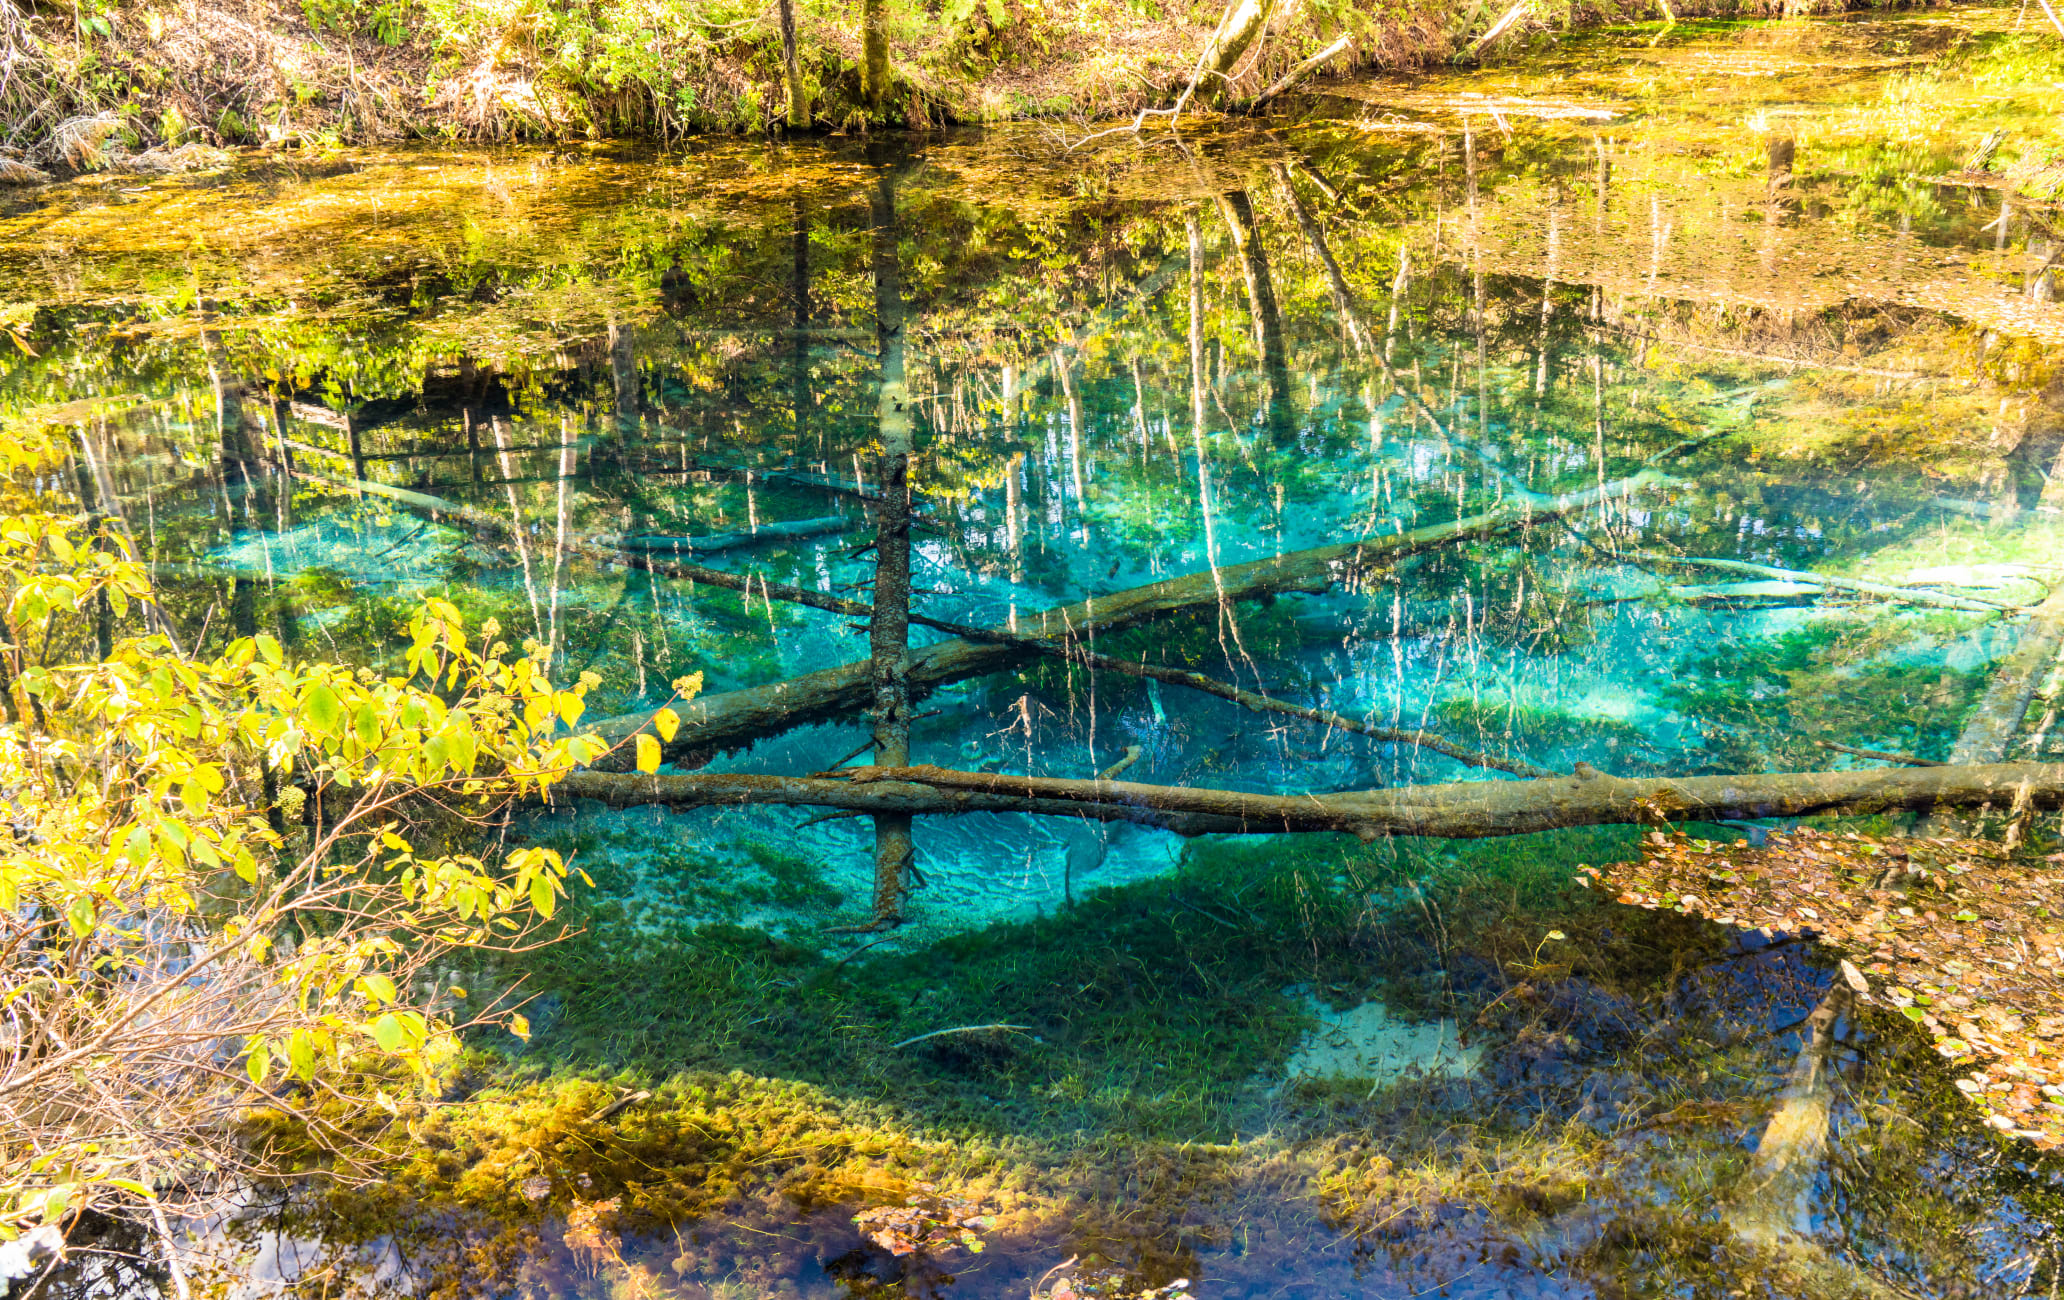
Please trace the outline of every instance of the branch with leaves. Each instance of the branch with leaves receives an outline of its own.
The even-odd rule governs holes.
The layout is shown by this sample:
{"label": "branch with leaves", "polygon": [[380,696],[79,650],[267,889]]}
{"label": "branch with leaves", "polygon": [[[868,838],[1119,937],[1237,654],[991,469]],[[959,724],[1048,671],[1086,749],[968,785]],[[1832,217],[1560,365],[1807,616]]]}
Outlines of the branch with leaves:
{"label": "branch with leaves", "polygon": [[[64,458],[64,446],[14,434],[0,441],[13,472],[0,488],[0,574],[12,636],[0,649],[7,717],[0,729],[0,781],[9,813],[0,827],[0,1235],[124,1198],[207,1195],[263,1163],[236,1140],[236,1122],[257,1106],[293,1113],[316,1140],[333,1139],[334,1172],[351,1177],[361,1142],[323,1118],[322,1098],[351,1095],[372,1106],[382,1087],[429,1074],[464,1024],[492,1021],[522,1035],[528,1026],[507,1007],[460,1017],[467,992],[452,979],[470,953],[531,943],[565,892],[569,867],[551,850],[522,848],[493,861],[438,845],[470,834],[513,800],[538,796],[605,745],[575,732],[591,679],[562,690],[548,678],[541,646],[513,656],[491,622],[472,637],[449,602],[428,600],[409,623],[404,673],[385,677],[333,664],[292,662],[270,636],[241,637],[214,659],[189,657],[156,632],[118,641],[105,661],[45,664],[25,651],[104,599],[119,617],[150,598],[147,570],[88,518],[23,485]],[[266,774],[284,774],[299,826],[268,816]]]}

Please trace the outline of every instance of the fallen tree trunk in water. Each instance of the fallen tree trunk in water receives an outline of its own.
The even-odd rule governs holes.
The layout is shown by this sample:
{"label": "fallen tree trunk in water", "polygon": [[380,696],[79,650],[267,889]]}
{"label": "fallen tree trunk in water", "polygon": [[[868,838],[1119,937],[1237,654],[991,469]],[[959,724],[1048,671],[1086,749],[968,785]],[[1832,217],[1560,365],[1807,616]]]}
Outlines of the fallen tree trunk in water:
{"label": "fallen tree trunk in water", "polygon": [[1628,552],[1623,557],[1627,562],[1712,569],[1819,588],[1853,592],[1924,605],[1976,612],[2013,612],[2023,607],[1918,589],[1899,587],[1819,573],[1786,569],[1747,562],[1695,556],[1672,556],[1642,552]]}
{"label": "fallen tree trunk in water", "polygon": [[619,550],[673,555],[690,554],[709,554],[776,542],[802,539],[847,531],[856,525],[845,516],[828,516],[813,519],[765,524],[755,529],[699,536],[635,535],[622,537],[600,536],[589,539],[597,547],[612,547]]}
{"label": "fallen tree trunk in water", "polygon": [[1331,728],[1359,734],[1381,742],[1408,744],[1441,754],[1469,766],[1500,770],[1528,778],[1550,777],[1557,774],[1524,761],[1469,750],[1431,732],[1384,727],[1334,711],[1296,705],[1192,671],[1122,659],[1068,646],[970,628],[961,635],[1019,645],[1096,670],[1108,671],[1183,687],[1219,697],[1251,710],[1300,718]]}
{"label": "fallen tree trunk in water", "polygon": [[[1043,655],[1079,662],[1088,667],[1163,681],[1212,694],[1251,709],[1294,716],[1392,743],[1411,744],[1438,752],[1467,765],[1502,770],[1523,776],[1545,776],[1545,770],[1519,760],[1505,759],[1469,750],[1428,732],[1380,727],[1333,712],[1293,705],[1192,672],[1123,660],[1084,650],[1063,639],[975,627],[905,611],[904,619],[981,644],[1005,647],[1024,656]],[[692,564],[618,552],[625,543],[611,539],[572,539],[571,548],[593,559],[693,582],[700,581],[750,597],[756,591],[763,597],[865,620],[873,620],[875,607],[868,603]],[[510,523],[435,496],[389,486],[296,471],[300,477],[352,487],[401,502],[468,527],[477,534],[512,538],[516,531]],[[191,565],[178,567],[170,576],[190,577],[238,576],[230,570]],[[635,733],[616,729],[617,718],[597,724],[615,745]],[[731,535],[744,540],[756,540],[767,532]],[[713,698],[721,701],[745,692],[727,692]],[[846,523],[829,519],[807,523]]]}
{"label": "fallen tree trunk in water", "polygon": [[576,772],[554,787],[565,796],[621,806],[652,805],[781,804],[922,815],[983,811],[1036,813],[1158,826],[1184,834],[1228,833],[1345,832],[1367,840],[1388,836],[1488,838],[1583,826],[1874,813],[2020,803],[2039,809],[2064,808],[2064,764],[2028,763],[1811,773],[1635,779],[1596,775],[1523,781],[1482,781],[1322,795],[1272,795],[1094,779],[1077,780],[959,771],[929,766],[854,768],[833,776],[791,777],[697,773],[652,775]]}
{"label": "fallen tree trunk in water", "polygon": [[[1535,503],[1515,503],[1451,522],[1219,568],[1085,600],[1028,616],[994,640],[954,639],[911,652],[907,674],[914,701],[940,686],[998,671],[1036,653],[1022,643],[1029,638],[1062,644],[1089,636],[1112,633],[1180,613],[1293,592],[1318,593],[1367,571],[1427,550],[1516,531],[1535,520],[1575,511],[1671,481],[1651,470],[1619,482]],[[860,712],[873,703],[872,667],[862,660],[772,684],[705,696],[677,709],[681,725],[665,751],[668,755],[734,747],[821,719]],[[651,712],[600,720],[589,725],[613,746],[651,726]],[[625,766],[629,759],[618,749],[599,766]],[[825,605],[837,598],[808,592],[808,604]],[[776,588],[775,599],[786,599],[788,589]]]}
{"label": "fallen tree trunk in water", "polygon": [[1987,763],[2001,761],[2021,728],[2037,688],[2064,651],[2064,586],[2060,586],[2036,609],[2033,619],[2021,633],[2014,650],[2001,666],[1952,750],[1952,763]]}

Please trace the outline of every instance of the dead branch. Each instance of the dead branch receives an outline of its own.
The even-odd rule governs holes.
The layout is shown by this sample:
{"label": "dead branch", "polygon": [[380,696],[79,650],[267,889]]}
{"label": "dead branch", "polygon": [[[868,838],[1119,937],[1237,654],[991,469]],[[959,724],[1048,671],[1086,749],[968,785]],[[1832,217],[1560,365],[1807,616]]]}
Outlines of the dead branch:
{"label": "dead branch", "polygon": [[1798,571],[1740,561],[1695,556],[1671,556],[1646,552],[1626,552],[1622,558],[1634,562],[1672,566],[1705,568],[1844,591],[1850,591],[1918,604],[1976,612],[2011,612],[2021,608],[1969,597],[1949,595],[1920,589],[1899,587],[1807,571]]}
{"label": "dead branch", "polygon": [[1523,16],[1530,5],[1532,0],[1519,0],[1490,28],[1474,41],[1469,48],[1468,53],[1472,57],[1476,55],[1486,46],[1510,28]]}
{"label": "dead branch", "polygon": [[2037,0],[2044,12],[2060,36],[2064,38],[2064,20],[2060,20],[2059,15],[2048,0]]}
{"label": "dead branch", "polygon": [[1553,772],[1521,760],[1501,758],[1469,750],[1427,731],[1386,728],[1336,712],[1297,705],[1192,671],[1121,659],[1073,646],[985,630],[971,629],[963,634],[978,638],[1006,637],[1009,643],[1086,666],[1183,687],[1221,698],[1251,710],[1301,718],[1331,728],[1353,732],[1383,742],[1407,744],[1437,752],[1469,766],[1500,770],[1531,778],[1554,776]]}
{"label": "dead branch", "polygon": [[829,516],[804,520],[764,524],[747,531],[737,531],[698,536],[635,535],[622,537],[600,536],[591,539],[594,545],[628,551],[678,555],[693,553],[709,554],[775,542],[797,540],[847,531],[854,526],[853,521],[843,516]]}
{"label": "dead branch", "polygon": [[1032,1027],[1023,1025],[999,1023],[950,1027],[915,1036],[891,1045],[888,1050],[895,1050],[937,1037],[964,1033],[998,1031],[1015,1032],[1030,1032]]}
{"label": "dead branch", "polygon": [[1854,747],[1823,740],[1814,742],[1817,746],[1831,751],[1913,767],[1941,767],[1949,764],[1920,758],[1909,754]]}
{"label": "dead branch", "polygon": [[1344,35],[1320,52],[1300,62],[1242,107],[1241,111],[1250,114],[1257,112],[1273,100],[1294,87],[1310,74],[1353,46],[1354,36]]}

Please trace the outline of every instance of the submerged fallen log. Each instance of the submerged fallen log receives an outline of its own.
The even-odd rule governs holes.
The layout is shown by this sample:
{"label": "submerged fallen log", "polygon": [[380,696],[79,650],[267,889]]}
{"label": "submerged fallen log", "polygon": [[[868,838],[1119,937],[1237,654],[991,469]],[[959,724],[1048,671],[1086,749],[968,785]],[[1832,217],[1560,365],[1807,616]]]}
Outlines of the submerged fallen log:
{"label": "submerged fallen log", "polygon": [[618,537],[604,535],[589,539],[593,545],[627,551],[675,555],[694,554],[711,554],[753,546],[803,539],[847,531],[855,526],[854,521],[842,516],[833,516],[759,525],[754,529],[696,536],[635,535]]}
{"label": "submerged fallen log", "polygon": [[2002,761],[2024,721],[2038,686],[2064,653],[2064,585],[2038,607],[2032,620],[2023,630],[2014,649],[1995,676],[1952,750],[1952,763],[1982,763]]}
{"label": "submerged fallen log", "polygon": [[1616,778],[1600,774],[1528,781],[1482,781],[1322,795],[1275,795],[1092,779],[1076,780],[961,771],[930,766],[854,768],[831,775],[792,777],[698,773],[646,775],[585,771],[571,774],[554,787],[559,796],[619,806],[777,804],[925,815],[981,811],[1034,813],[1153,825],[1188,835],[1218,833],[1344,832],[1369,840],[1387,836],[1490,838],[1581,826],[1772,818],[2013,805],[2044,809],[2064,808],[2064,764],[2021,764],[1676,778]]}
{"label": "submerged fallen log", "polygon": [[[565,542],[568,549],[589,559],[697,582],[704,582],[716,587],[854,617],[871,617],[872,606],[818,591],[768,581],[755,575],[734,573],[676,560],[665,560],[624,550],[614,544],[572,537]],[[295,477],[335,485],[393,500],[429,514],[432,518],[457,523],[478,536],[514,539],[520,534],[512,521],[424,493],[369,481],[336,477],[297,469]]]}
{"label": "submerged fallen log", "polygon": [[1748,575],[1781,583],[1859,593],[1924,605],[1976,612],[2014,612],[2022,607],[1915,588],[1899,587],[1813,572],[1792,570],[1741,561],[1691,556],[1672,556],[1642,552],[1628,552],[1622,558],[1635,563],[1701,568]]}
{"label": "submerged fallen log", "polygon": [[1532,779],[1556,774],[1522,760],[1498,757],[1464,748],[1428,731],[1384,727],[1334,711],[1300,706],[1193,671],[1121,659],[1075,647],[1018,636],[1002,636],[989,630],[967,629],[962,635],[1019,645],[1096,670],[1108,671],[1183,687],[1221,698],[1251,710],[1300,718],[1328,727],[1366,736],[1380,742],[1408,744],[1447,756],[1468,766],[1500,770]]}
{"label": "submerged fallen log", "polygon": [[[1602,501],[1632,495],[1672,480],[1650,470],[1629,479],[1537,503],[1513,502],[1478,515],[1395,534],[1372,537],[1219,568],[1084,600],[1027,616],[992,639],[956,638],[911,652],[907,677],[915,700],[946,684],[999,671],[1035,653],[1025,642],[1026,638],[1064,644],[1133,627],[1172,615],[1293,592],[1316,593],[1421,552],[1516,531],[1539,519],[1590,508]],[[873,703],[870,664],[861,660],[777,683],[705,696],[677,709],[681,725],[664,750],[669,756],[733,747],[824,718],[857,713]],[[652,712],[599,720],[591,727],[614,746],[651,726]],[[619,747],[600,766],[626,766],[628,758]],[[808,603],[821,605],[835,599],[812,592]],[[775,588],[775,599],[786,599],[785,589]]]}
{"label": "submerged fallen log", "polygon": [[[1165,681],[1210,693],[1249,708],[1303,718],[1388,742],[1411,744],[1436,751],[1467,765],[1503,770],[1524,776],[1543,776],[1544,770],[1518,760],[1503,759],[1466,749],[1428,732],[1383,728],[1336,713],[1293,705],[1195,673],[1127,661],[1084,650],[1063,639],[976,627],[909,612],[907,620],[980,644],[1007,647],[1026,656],[1047,655],[1084,663],[1090,667]],[[872,620],[875,608],[867,603],[691,564],[616,552],[624,543],[603,538],[592,542],[576,539],[573,548],[591,557],[666,576],[704,582],[748,595],[798,604],[857,619]],[[435,496],[385,485],[300,472],[302,477],[352,487],[407,504],[489,535],[510,536],[514,530],[510,523]],[[635,732],[619,730],[608,719],[597,726],[616,744]],[[197,576],[218,576],[221,570],[200,570]],[[846,524],[842,518],[808,522]],[[728,692],[713,698],[724,699],[744,692]]]}

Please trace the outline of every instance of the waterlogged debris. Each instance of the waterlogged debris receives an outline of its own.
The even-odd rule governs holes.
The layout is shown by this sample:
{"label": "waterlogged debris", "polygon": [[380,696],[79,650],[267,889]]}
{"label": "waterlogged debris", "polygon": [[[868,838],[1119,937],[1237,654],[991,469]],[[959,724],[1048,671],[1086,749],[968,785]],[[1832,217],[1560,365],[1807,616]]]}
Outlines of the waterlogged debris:
{"label": "waterlogged debris", "polygon": [[897,1257],[940,1251],[957,1246],[972,1253],[981,1253],[986,1246],[980,1234],[993,1228],[997,1221],[975,1202],[963,1198],[938,1196],[933,1185],[924,1183],[922,1193],[910,1195],[903,1206],[880,1206],[855,1215],[853,1221],[870,1241]]}
{"label": "waterlogged debris", "polygon": [[1802,829],[1768,835],[1760,847],[1651,831],[1640,861],[1582,869],[1578,882],[1614,891],[1620,903],[1707,917],[1721,924],[1776,933],[1810,934],[1846,955],[1845,972],[1867,985],[1859,1000],[1894,1011],[1929,1032],[1940,1055],[1971,1070],[1958,1086],[1984,1111],[1987,1125],[2048,1150],[2064,1144],[2064,923],[2058,891],[2064,884],[2064,853],[2041,858],[2015,857],[1997,843],[1952,839],[1885,839]]}
{"label": "waterlogged debris", "polygon": [[1068,1261],[1052,1270],[1031,1287],[1031,1300],[1159,1300],[1182,1300],[1191,1295],[1189,1278],[1180,1278],[1155,1286],[1147,1286],[1128,1270],[1115,1266],[1076,1267],[1076,1258],[1071,1257]]}
{"label": "waterlogged debris", "polygon": [[1363,100],[1384,107],[1451,117],[1485,119],[1503,130],[1505,122],[1515,119],[1542,121],[1565,120],[1600,122],[1617,120],[1627,111],[1622,106],[1511,94],[1489,94],[1471,91],[1447,92],[1418,83],[1369,83],[1327,86],[1328,94]]}

